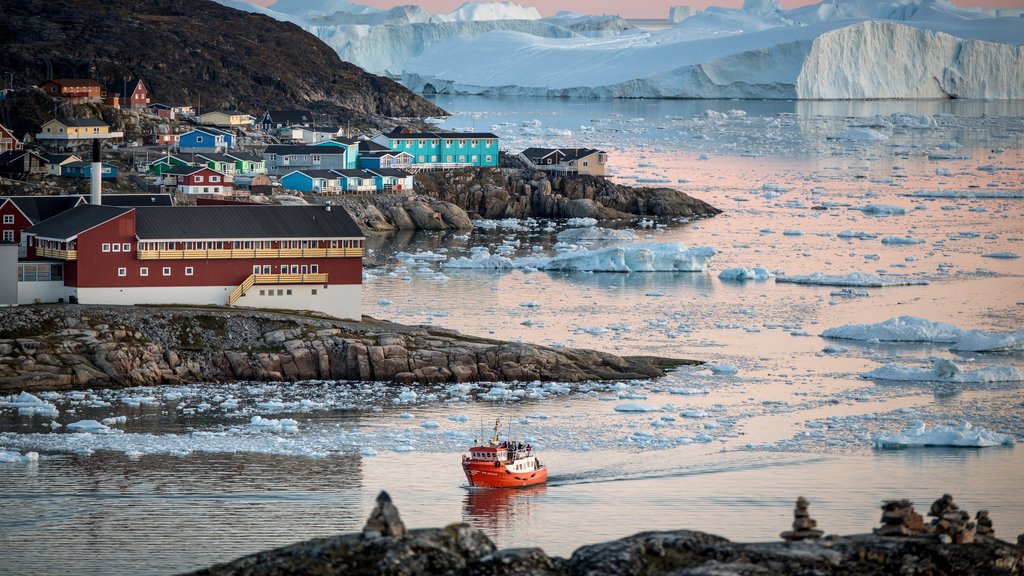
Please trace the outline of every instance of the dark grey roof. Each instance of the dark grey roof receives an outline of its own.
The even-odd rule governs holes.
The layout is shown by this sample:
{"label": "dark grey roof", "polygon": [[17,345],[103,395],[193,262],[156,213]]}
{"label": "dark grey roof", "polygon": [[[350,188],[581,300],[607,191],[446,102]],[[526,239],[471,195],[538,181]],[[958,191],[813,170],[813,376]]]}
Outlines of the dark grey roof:
{"label": "dark grey roof", "polygon": [[402,169],[392,168],[371,168],[366,171],[382,176],[395,177],[404,178],[410,176],[412,174]]}
{"label": "dark grey roof", "polygon": [[347,151],[344,147],[336,146],[310,146],[288,145],[269,145],[262,154],[294,155],[299,154],[307,155],[311,154],[324,155],[334,155],[343,154]]}
{"label": "dark grey roof", "polygon": [[527,148],[521,153],[526,157],[532,160],[536,160],[546,158],[554,154],[560,161],[570,161],[585,157],[595,153],[600,153],[600,150],[587,148]]}
{"label": "dark grey roof", "polygon": [[322,169],[318,169],[316,170],[297,170],[293,172],[298,172],[303,174],[311,178],[321,178],[336,179],[339,175],[332,170]]}
{"label": "dark grey roof", "polygon": [[53,164],[58,164],[67,160],[72,157],[78,157],[77,155],[70,153],[50,153],[43,155],[47,162]]}
{"label": "dark grey roof", "polygon": [[289,124],[287,125],[296,124],[309,123],[314,121],[314,116],[310,111],[304,110],[271,110],[266,113],[274,123]]}
{"label": "dark grey roof", "polygon": [[26,233],[59,240],[68,240],[87,230],[117,217],[132,210],[132,208],[125,208],[99,205],[83,204],[54,216],[25,230]]}
{"label": "dark grey roof", "polygon": [[355,144],[360,141],[358,139],[340,136],[335,136],[329,140],[322,143],[317,144],[317,146],[330,145],[330,142],[334,142],[349,145]]}
{"label": "dark grey roof", "polygon": [[133,94],[136,90],[138,84],[142,83],[141,79],[136,78],[132,79],[128,78],[119,78],[112,82],[107,88],[108,92],[120,94],[123,97],[127,97]]}
{"label": "dark grey roof", "polygon": [[333,206],[329,212],[324,206],[205,206],[136,208],[136,233],[139,239],[146,241],[169,240],[209,239],[344,238],[362,238],[363,234],[344,208]]}
{"label": "dark grey roof", "polygon": [[189,175],[204,169],[213,170],[205,166],[197,166],[177,165],[163,172],[164,175]]}
{"label": "dark grey roof", "polygon": [[226,152],[224,155],[237,160],[247,161],[254,162],[262,162],[263,158],[260,156],[252,153],[246,152]]}
{"label": "dark grey roof", "polygon": [[79,195],[62,195],[58,196],[12,196],[8,197],[32,224],[36,224],[73,208],[83,197]]}
{"label": "dark grey roof", "polygon": [[170,194],[115,194],[105,193],[102,197],[102,204],[107,206],[126,207],[159,206],[173,206],[173,201]]}
{"label": "dark grey roof", "polygon": [[531,147],[522,151],[523,155],[531,160],[544,158],[555,153],[559,152],[559,150],[554,148],[539,148]]}
{"label": "dark grey roof", "polygon": [[492,133],[480,132],[482,133],[472,132],[438,131],[426,132],[404,132],[402,128],[397,128],[385,135],[392,139],[463,139],[467,138],[488,139],[498,139],[498,137]]}
{"label": "dark grey roof", "polygon": [[85,127],[101,127],[109,125],[97,118],[75,118],[77,119],[58,120],[66,126]]}
{"label": "dark grey roof", "polygon": [[365,170],[359,169],[347,169],[343,170],[340,169],[331,171],[347,178],[373,178],[374,175]]}
{"label": "dark grey roof", "polygon": [[364,140],[359,142],[359,148],[360,152],[381,151],[389,151],[392,150],[388,147],[378,143],[371,140]]}
{"label": "dark grey roof", "polygon": [[225,163],[234,164],[235,159],[228,156],[224,154],[212,153],[193,153],[193,158],[205,159],[207,161],[220,162]]}
{"label": "dark grey roof", "polygon": [[231,136],[232,133],[209,126],[203,126],[194,128],[189,131],[197,131],[212,136]]}

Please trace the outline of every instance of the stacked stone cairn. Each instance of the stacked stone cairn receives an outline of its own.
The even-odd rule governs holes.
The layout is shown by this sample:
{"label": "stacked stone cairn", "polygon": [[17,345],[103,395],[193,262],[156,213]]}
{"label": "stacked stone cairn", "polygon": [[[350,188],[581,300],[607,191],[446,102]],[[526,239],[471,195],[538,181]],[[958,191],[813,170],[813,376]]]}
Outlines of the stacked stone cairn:
{"label": "stacked stone cairn", "polygon": [[809,501],[802,496],[797,499],[794,514],[793,530],[783,532],[779,535],[785,540],[790,541],[799,541],[807,539],[817,540],[823,535],[823,531],[816,529],[817,522],[811,518],[808,511]]}
{"label": "stacked stone cairn", "polygon": [[906,499],[900,500],[885,500],[882,507],[883,513],[881,519],[883,525],[879,528],[874,529],[874,533],[881,536],[908,536],[925,533],[926,528],[922,516],[914,511],[912,502]]}
{"label": "stacked stone cairn", "polygon": [[975,520],[976,526],[976,534],[990,537],[994,537],[994,530],[992,521],[987,510],[979,510],[976,514]]}
{"label": "stacked stone cairn", "polygon": [[397,509],[392,502],[390,496],[385,490],[377,496],[376,505],[363,529],[363,535],[367,538],[375,538],[386,537],[399,538],[405,535],[406,530]]}
{"label": "stacked stone cairn", "polygon": [[931,505],[928,516],[936,518],[930,524],[931,532],[937,535],[940,540],[945,543],[969,544],[973,543],[977,526],[975,522],[970,520],[970,515],[965,511],[960,510],[957,504],[953,503],[953,496],[945,494]]}

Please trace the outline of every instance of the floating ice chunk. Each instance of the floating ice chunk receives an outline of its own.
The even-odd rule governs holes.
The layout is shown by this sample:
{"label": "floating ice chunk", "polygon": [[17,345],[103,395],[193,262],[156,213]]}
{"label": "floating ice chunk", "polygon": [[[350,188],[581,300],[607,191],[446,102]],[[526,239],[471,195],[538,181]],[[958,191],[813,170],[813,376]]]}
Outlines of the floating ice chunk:
{"label": "floating ice chunk", "polygon": [[832,139],[836,140],[857,141],[884,141],[889,139],[887,135],[871,128],[850,128],[835,135]]}
{"label": "floating ice chunk", "polygon": [[865,214],[872,215],[902,215],[906,214],[906,209],[900,207],[882,204],[869,204],[857,209]]}
{"label": "floating ice chunk", "polygon": [[368,457],[377,456],[378,452],[374,449],[370,447],[362,447],[360,450],[360,455]]}
{"label": "floating ice chunk", "polygon": [[888,245],[910,245],[923,244],[926,240],[907,237],[887,236],[881,240],[882,243]]}
{"label": "floating ice chunk", "polygon": [[872,435],[872,440],[877,447],[934,446],[974,447],[1011,446],[1016,443],[1012,436],[991,431],[984,428],[975,428],[966,421],[961,421],[957,427],[939,425],[930,429],[921,421],[913,421],[903,433],[894,435],[876,434]]}
{"label": "floating ice chunk", "polygon": [[108,426],[98,421],[89,419],[91,420],[82,420],[67,424],[67,429],[76,431],[87,432],[96,432],[109,430]]}
{"label": "floating ice chunk", "polygon": [[848,324],[841,326],[827,329],[822,333],[822,337],[853,340],[868,341],[873,340],[891,342],[930,342],[949,343],[956,342],[963,331],[952,324],[929,321],[923,318],[911,316],[898,316],[880,323],[870,324]]}
{"label": "floating ice chunk", "polygon": [[405,453],[417,451],[415,447],[411,445],[399,445],[392,448],[393,452]]}
{"label": "floating ice chunk", "polygon": [[438,429],[440,426],[440,424],[434,421],[424,421],[419,425],[423,428],[428,429]]}
{"label": "floating ice chunk", "polygon": [[783,233],[784,236],[802,236],[803,234],[804,233],[800,230],[796,229],[786,229]]}
{"label": "floating ice chunk", "polygon": [[840,346],[829,345],[822,349],[822,352],[829,354],[839,354],[848,352],[848,348]]}
{"label": "floating ice chunk", "polygon": [[522,259],[523,263],[542,270],[612,272],[705,271],[708,261],[716,252],[713,248],[707,247],[687,248],[683,243],[648,243],[646,244],[630,244],[592,250],[582,250],[560,254],[547,260]]}
{"label": "floating ice chunk", "polygon": [[6,401],[0,401],[0,406],[9,406],[17,409],[19,415],[34,415],[36,414],[55,418],[59,415],[59,411],[55,405],[45,401],[32,394],[22,391],[18,396]]}
{"label": "floating ice chunk", "polygon": [[1013,252],[994,252],[990,253],[986,253],[981,255],[986,258],[1003,259],[1017,259],[1021,256]]}
{"label": "floating ice chunk", "polygon": [[507,257],[496,254],[492,255],[486,248],[472,250],[471,257],[453,258],[442,264],[445,269],[485,269],[508,270],[512,269],[516,267],[512,260]]}
{"label": "floating ice chunk", "polygon": [[668,390],[670,394],[681,395],[698,395],[709,394],[708,390],[695,388],[671,388]]}
{"label": "floating ice chunk", "polygon": [[413,419],[416,417],[412,414],[407,412],[402,412],[404,413],[399,414],[399,418],[404,419]]}
{"label": "floating ice chunk", "polygon": [[116,424],[121,424],[125,423],[127,419],[126,416],[118,416],[116,417],[111,417],[103,419],[101,422],[103,425],[110,426]]}
{"label": "floating ice chunk", "polygon": [[707,414],[704,410],[696,409],[687,409],[680,412],[680,416],[688,418],[703,418],[707,416]]}
{"label": "floating ice chunk", "polygon": [[448,420],[456,422],[466,422],[469,420],[468,416],[460,414],[461,415],[449,415]]}
{"label": "floating ice chunk", "polygon": [[410,403],[411,402],[415,402],[418,396],[418,395],[415,391],[407,389],[403,389],[398,395],[398,399],[402,402]]}
{"label": "floating ice chunk", "polygon": [[999,191],[993,190],[948,190],[941,189],[937,190],[921,190],[907,195],[919,198],[939,198],[960,199],[967,198],[990,199],[1015,199],[1024,198],[1024,189]]}
{"label": "floating ice chunk", "polygon": [[726,269],[721,271],[718,276],[720,280],[741,281],[750,280],[763,281],[771,278],[775,276],[765,268],[758,267],[752,268],[739,267]]}
{"label": "floating ice chunk", "polygon": [[628,403],[615,406],[614,410],[620,412],[648,412],[659,411],[659,408],[644,404],[636,403]]}
{"label": "floating ice chunk", "polygon": [[520,308],[521,307],[528,308],[537,308],[541,306],[541,304],[537,301],[525,301],[519,303]]}
{"label": "floating ice chunk", "polygon": [[285,418],[283,419],[267,419],[257,415],[252,417],[250,421],[250,426],[255,429],[266,430],[271,430],[285,432],[298,432],[298,422],[292,419]]}
{"label": "floating ice chunk", "polygon": [[1024,349],[1024,328],[1011,333],[998,333],[979,330],[964,330],[951,348],[952,350],[978,352],[1005,352]]}
{"label": "floating ice chunk", "polygon": [[858,272],[843,275],[835,275],[820,273],[815,273],[806,275],[784,276],[776,276],[776,282],[816,285],[866,287],[878,287],[912,285],[927,285],[929,281],[906,278],[892,277],[884,277]]}
{"label": "floating ice chunk", "polygon": [[37,452],[28,452],[23,455],[18,452],[12,451],[0,451],[0,463],[26,463],[38,461],[39,455]]}
{"label": "floating ice chunk", "polygon": [[1019,382],[1024,380],[1024,372],[1017,368],[1010,366],[992,366],[978,370],[964,371],[960,366],[949,360],[943,359],[934,359],[932,369],[920,369],[892,364],[885,365],[862,375],[865,379],[907,381],[961,383]]}
{"label": "floating ice chunk", "polygon": [[709,369],[712,373],[722,375],[732,375],[738,373],[738,369],[735,365],[731,364],[724,363],[722,364],[706,364],[705,367]]}
{"label": "floating ice chunk", "polygon": [[394,303],[390,300],[386,299],[382,299],[378,300],[377,304],[381,306],[389,306]]}

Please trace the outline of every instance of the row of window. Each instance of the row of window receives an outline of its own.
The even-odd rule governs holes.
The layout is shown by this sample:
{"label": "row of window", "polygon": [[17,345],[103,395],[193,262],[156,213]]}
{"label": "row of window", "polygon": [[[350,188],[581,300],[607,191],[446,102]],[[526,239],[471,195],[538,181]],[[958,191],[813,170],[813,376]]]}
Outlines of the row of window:
{"label": "row of window", "polygon": [[131,252],[131,243],[102,243],[101,246],[101,252]]}
{"label": "row of window", "polygon": [[[149,271],[148,267],[139,267],[139,277],[149,277]],[[172,274],[172,267],[162,267],[162,275],[169,278]],[[127,268],[123,267],[119,267],[116,274],[120,277],[127,277]],[[194,268],[190,266],[184,268],[184,276],[194,276]]]}
{"label": "row of window", "polygon": [[[446,155],[446,162],[455,162],[455,155]],[[457,161],[462,163],[466,162],[466,155],[459,155]],[[470,155],[470,162],[474,163],[478,161],[478,155]],[[426,162],[426,155],[420,155],[417,160],[421,163]],[[484,160],[488,163],[492,161],[492,155],[486,155]],[[430,157],[430,162],[437,162],[438,158],[435,154]]]}
{"label": "row of window", "polygon": [[[221,181],[221,177],[216,175],[209,176],[209,183],[218,183]],[[199,183],[204,182],[204,176],[200,175],[197,175],[193,177],[195,182],[195,183]]]}
{"label": "row of window", "polygon": [[[279,241],[198,241],[176,242],[138,242],[139,250],[145,251],[192,250],[224,250],[228,249],[241,250],[303,249],[329,248],[334,249],[340,248],[351,249],[363,247],[363,240],[332,240],[328,241],[310,240],[283,240]],[[123,251],[130,251],[126,247]]]}
{"label": "row of window", "polygon": [[[392,140],[392,149],[398,148],[401,144],[401,140]],[[418,140],[418,147],[421,148],[428,147],[425,140]],[[406,140],[406,148],[413,148],[415,140]],[[445,139],[445,146],[453,146],[453,139]],[[458,139],[458,147],[464,147],[466,140],[462,139]],[[470,146],[474,147],[478,145],[478,140],[474,139],[470,141]],[[493,141],[492,139],[485,139],[485,146],[490,147]],[[430,142],[431,142],[430,146],[436,146],[436,140],[431,139]]]}
{"label": "row of window", "polygon": [[63,266],[60,264],[47,264],[19,263],[18,267],[17,278],[18,281],[58,281],[63,280]]}
{"label": "row of window", "polygon": [[[292,265],[280,265],[279,270],[279,274],[318,274],[318,264],[306,265]],[[253,274],[273,274],[273,265],[254,265],[252,269]]]}

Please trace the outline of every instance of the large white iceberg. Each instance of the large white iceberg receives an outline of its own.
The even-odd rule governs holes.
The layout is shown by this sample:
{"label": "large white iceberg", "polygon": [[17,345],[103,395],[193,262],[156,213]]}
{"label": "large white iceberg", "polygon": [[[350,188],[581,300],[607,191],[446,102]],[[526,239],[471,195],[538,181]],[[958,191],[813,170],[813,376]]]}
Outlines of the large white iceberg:
{"label": "large white iceberg", "polygon": [[892,364],[886,365],[861,375],[864,379],[899,381],[932,382],[964,384],[977,384],[997,382],[1017,382],[1024,381],[1024,372],[1013,366],[992,366],[975,370],[963,370],[958,364],[946,359],[934,359],[931,369],[922,369]]}
{"label": "large white iceberg", "polygon": [[776,282],[815,285],[850,287],[879,287],[913,285],[927,285],[929,281],[900,277],[884,277],[858,272],[842,275],[819,273],[815,273],[804,275],[785,275],[776,277]]}
{"label": "large white iceberg", "polygon": [[822,333],[821,337],[864,341],[950,343],[953,350],[978,352],[1018,350],[1024,348],[1024,330],[1002,333],[979,330],[965,330],[951,324],[931,321],[923,318],[911,316],[898,316],[880,323],[870,324],[849,324],[827,329]]}
{"label": "large white iceberg", "polygon": [[987,447],[1004,445],[1011,446],[1015,444],[1015,440],[1012,436],[995,432],[982,428],[975,428],[966,421],[961,421],[957,427],[939,425],[929,429],[923,421],[916,421],[911,423],[903,433],[890,435],[882,434],[872,434],[872,440],[877,447],[936,446],[979,447]]}
{"label": "large white iceberg", "polygon": [[512,259],[492,254],[485,248],[474,248],[469,258],[452,258],[442,266],[448,268],[506,270],[519,268],[552,271],[627,272],[700,272],[706,270],[708,260],[717,252],[711,247],[700,247],[688,248],[684,243],[636,243],[590,250],[584,249],[559,254],[552,257],[541,256]]}

